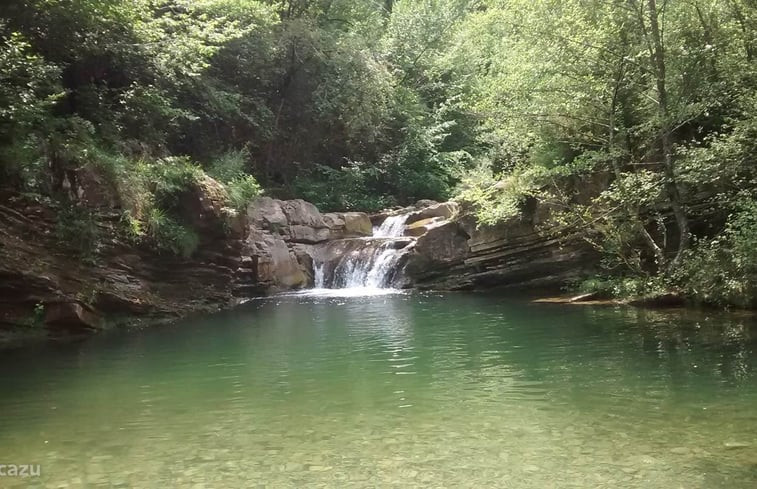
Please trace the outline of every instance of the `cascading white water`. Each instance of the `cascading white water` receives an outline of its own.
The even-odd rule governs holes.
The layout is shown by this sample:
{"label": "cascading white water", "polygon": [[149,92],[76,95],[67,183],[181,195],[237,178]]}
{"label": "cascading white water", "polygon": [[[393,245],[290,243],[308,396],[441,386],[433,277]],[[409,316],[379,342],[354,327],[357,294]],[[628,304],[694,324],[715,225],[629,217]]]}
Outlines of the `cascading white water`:
{"label": "cascading white water", "polygon": [[314,287],[319,289],[326,288],[325,279],[325,275],[324,271],[325,265],[324,263],[318,263],[314,265]]}
{"label": "cascading white water", "polygon": [[403,235],[405,225],[408,215],[398,215],[394,216],[387,216],[381,225],[373,228],[373,237],[382,238],[402,237]]}
{"label": "cascading white water", "polygon": [[407,215],[388,216],[381,225],[373,228],[373,238],[356,238],[332,244],[331,252],[326,255],[337,255],[333,258],[326,258],[314,264],[314,284],[316,288],[347,289],[359,288],[370,289],[390,288],[394,286],[401,260],[411,246],[412,239],[403,236]]}
{"label": "cascading white water", "polygon": [[393,242],[370,242],[366,240],[367,246],[342,257],[332,273],[331,288],[382,288],[391,286],[391,279],[397,263],[402,255],[402,251],[395,248]]}

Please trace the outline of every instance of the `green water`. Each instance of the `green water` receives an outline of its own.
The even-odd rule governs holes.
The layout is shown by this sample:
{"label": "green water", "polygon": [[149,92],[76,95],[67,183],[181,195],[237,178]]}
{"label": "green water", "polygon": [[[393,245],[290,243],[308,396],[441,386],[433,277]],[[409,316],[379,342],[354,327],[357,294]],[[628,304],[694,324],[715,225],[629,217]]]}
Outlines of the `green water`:
{"label": "green water", "polygon": [[366,297],[281,297],[254,301],[237,310],[170,326],[107,334],[76,344],[49,345],[3,353],[0,368],[0,463],[41,464],[41,478],[0,478],[0,487],[79,487],[192,488],[303,487],[694,488],[757,488],[757,327],[749,317],[653,312],[627,308],[536,305],[489,295],[449,294],[401,294]]}

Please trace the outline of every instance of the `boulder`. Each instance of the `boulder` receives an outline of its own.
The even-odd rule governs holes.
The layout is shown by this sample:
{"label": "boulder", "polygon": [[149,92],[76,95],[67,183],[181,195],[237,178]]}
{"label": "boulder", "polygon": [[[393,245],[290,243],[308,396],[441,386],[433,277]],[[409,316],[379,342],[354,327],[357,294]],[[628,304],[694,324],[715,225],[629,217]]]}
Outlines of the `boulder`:
{"label": "boulder", "polygon": [[451,221],[447,221],[435,226],[431,227],[425,234],[418,238],[416,245],[416,249],[428,259],[432,262],[438,264],[448,264],[462,261],[467,257],[469,252],[468,241],[469,236],[464,231],[456,222]]}
{"label": "boulder", "polygon": [[103,325],[102,318],[90,307],[78,302],[59,302],[45,304],[44,324],[51,329],[58,329],[70,331],[96,331],[102,329]]}
{"label": "boulder", "polygon": [[327,228],[326,224],[316,206],[301,199],[282,201],[281,207],[290,225],[299,225],[317,228]]}
{"label": "boulder", "polygon": [[421,220],[438,217],[446,219],[450,219],[458,213],[459,207],[457,203],[449,201],[451,202],[433,203],[427,206],[409,214],[406,223],[408,225]]}
{"label": "boulder", "polygon": [[322,242],[333,238],[331,228],[338,226],[344,227],[344,222],[335,222],[334,214],[326,221],[314,205],[301,199],[287,201],[283,201],[267,197],[263,197],[258,199],[249,206],[247,213],[252,227],[269,232],[280,237],[288,242],[312,244]]}
{"label": "boulder", "polygon": [[373,227],[377,227],[381,225],[386,219],[390,215],[392,215],[392,211],[386,210],[378,213],[374,213],[369,215],[369,219]]}
{"label": "boulder", "polygon": [[294,243],[298,243],[313,244],[322,242],[332,238],[332,233],[330,229],[326,227],[318,228],[304,225],[294,224],[289,227],[288,240]]}
{"label": "boulder", "polygon": [[409,236],[417,237],[421,236],[427,232],[433,227],[445,221],[443,217],[432,217],[416,221],[409,225],[405,226],[404,235]]}
{"label": "boulder", "polygon": [[364,237],[371,236],[373,232],[371,221],[367,214],[360,212],[347,212],[342,214],[345,225],[345,237]]}
{"label": "boulder", "polygon": [[371,220],[367,214],[360,212],[347,212],[343,213],[331,213],[323,214],[323,219],[330,232],[329,239],[339,239],[359,237],[370,237],[373,233],[373,228]]}
{"label": "boulder", "polygon": [[257,275],[257,282],[271,287],[289,289],[307,286],[307,277],[303,272],[295,255],[284,240],[269,234],[257,233],[252,233],[252,247],[255,251],[253,258]]}
{"label": "boulder", "polygon": [[246,233],[248,222],[245,214],[234,209],[226,208],[225,210],[225,217],[227,224],[227,228],[231,237],[238,238],[243,238]]}
{"label": "boulder", "polygon": [[314,281],[314,267],[312,246],[304,244],[293,244],[292,249],[293,253],[299,265],[300,269],[306,277],[307,286],[312,286]]}
{"label": "boulder", "polygon": [[228,194],[222,184],[207,175],[204,176],[190,186],[187,192],[182,195],[179,208],[182,215],[182,220],[187,223],[202,236],[219,236],[224,234],[228,228],[230,214]]}
{"label": "boulder", "polygon": [[343,213],[325,213],[321,215],[324,221],[324,222],[329,229],[333,231],[336,230],[338,231],[343,229],[345,225],[345,222]]}
{"label": "boulder", "polygon": [[415,278],[421,278],[430,274],[435,275],[442,273],[452,264],[461,264],[469,253],[468,236],[459,224],[453,221],[445,221],[427,230],[417,239],[413,253],[410,254],[407,269],[409,276]]}
{"label": "boulder", "polygon": [[288,225],[288,219],[282,208],[283,202],[279,200],[268,197],[260,197],[250,204],[247,212],[250,225],[258,228],[267,230],[271,232],[278,233],[285,229]]}

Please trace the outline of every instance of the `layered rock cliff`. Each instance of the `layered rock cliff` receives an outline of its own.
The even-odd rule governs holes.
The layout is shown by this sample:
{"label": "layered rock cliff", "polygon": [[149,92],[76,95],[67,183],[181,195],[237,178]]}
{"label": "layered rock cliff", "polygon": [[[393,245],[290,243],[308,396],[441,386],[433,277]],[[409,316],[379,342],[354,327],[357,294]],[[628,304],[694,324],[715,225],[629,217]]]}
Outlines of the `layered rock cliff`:
{"label": "layered rock cliff", "polygon": [[371,222],[364,213],[340,213],[322,214],[311,204],[301,200],[282,201],[264,197],[252,204],[246,214],[239,214],[227,208],[223,187],[206,177],[181,199],[185,222],[189,222],[200,238],[196,251],[188,258],[180,258],[125,239],[120,229],[122,215],[108,207],[89,209],[98,239],[92,248],[83,253],[72,248],[60,231],[63,209],[53,203],[36,201],[11,192],[0,193],[0,338],[44,333],[96,331],[116,323],[162,320],[231,306],[245,298],[278,291],[307,287],[313,285],[312,247],[330,240],[371,235]]}
{"label": "layered rock cliff", "polygon": [[539,226],[548,211],[537,203],[528,211],[517,217],[493,227],[480,227],[474,216],[453,202],[437,204],[426,203],[420,208],[407,209],[405,235],[418,237],[407,262],[406,276],[416,288],[454,290],[496,287],[523,288],[558,288],[586,274],[594,265],[597,259],[596,252],[582,241],[565,232],[558,235],[545,233]]}
{"label": "layered rock cliff", "polygon": [[[420,202],[415,206],[372,216],[357,212],[320,213],[314,205],[301,200],[282,201],[266,197],[258,199],[242,214],[229,209],[223,187],[206,177],[182,197],[183,218],[201,237],[196,250],[189,258],[181,258],[129,240],[120,231],[122,215],[106,205],[94,211],[92,225],[97,226],[98,241],[86,254],[74,252],[59,231],[62,209],[56,205],[32,200],[15,193],[0,193],[0,335],[29,331],[96,331],[110,324],[175,318],[195,312],[220,309],[257,295],[314,286],[315,269],[337,276],[345,264],[345,255],[375,258],[394,249],[402,251],[391,264],[396,270],[386,275],[394,286],[455,290],[494,287],[557,287],[585,272],[596,258],[590,249],[568,235],[547,236],[538,229],[546,210],[536,207],[518,218],[491,228],[482,227],[456,203]],[[378,225],[391,214],[406,237],[372,237],[374,225]]]}
{"label": "layered rock cliff", "polygon": [[200,240],[196,252],[188,259],[158,253],[149,247],[129,242],[120,231],[122,215],[106,208],[92,211],[90,224],[98,237],[92,248],[83,253],[67,242],[77,237],[60,233],[62,208],[54,204],[35,201],[16,194],[0,194],[0,331],[19,333],[45,326],[52,331],[76,331],[101,329],[111,322],[177,317],[192,312],[216,309],[232,303],[231,286],[240,258],[246,227],[245,223],[223,215],[225,210],[213,194],[212,182],[203,182],[185,200],[187,212],[191,212]]}

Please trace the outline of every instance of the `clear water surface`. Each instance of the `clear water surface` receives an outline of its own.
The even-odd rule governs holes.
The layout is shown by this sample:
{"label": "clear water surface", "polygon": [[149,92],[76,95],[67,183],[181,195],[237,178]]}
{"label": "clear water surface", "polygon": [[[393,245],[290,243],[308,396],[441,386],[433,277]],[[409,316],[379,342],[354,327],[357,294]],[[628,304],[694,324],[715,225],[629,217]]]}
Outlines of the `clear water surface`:
{"label": "clear water surface", "polygon": [[43,345],[3,353],[0,363],[0,463],[41,464],[41,478],[0,478],[0,487],[270,488],[333,487],[610,488],[757,488],[757,327],[753,318],[705,313],[665,313],[626,308],[532,304],[491,294],[353,294],[291,295],[255,300],[234,311],[138,331],[112,332],[80,343]]}

